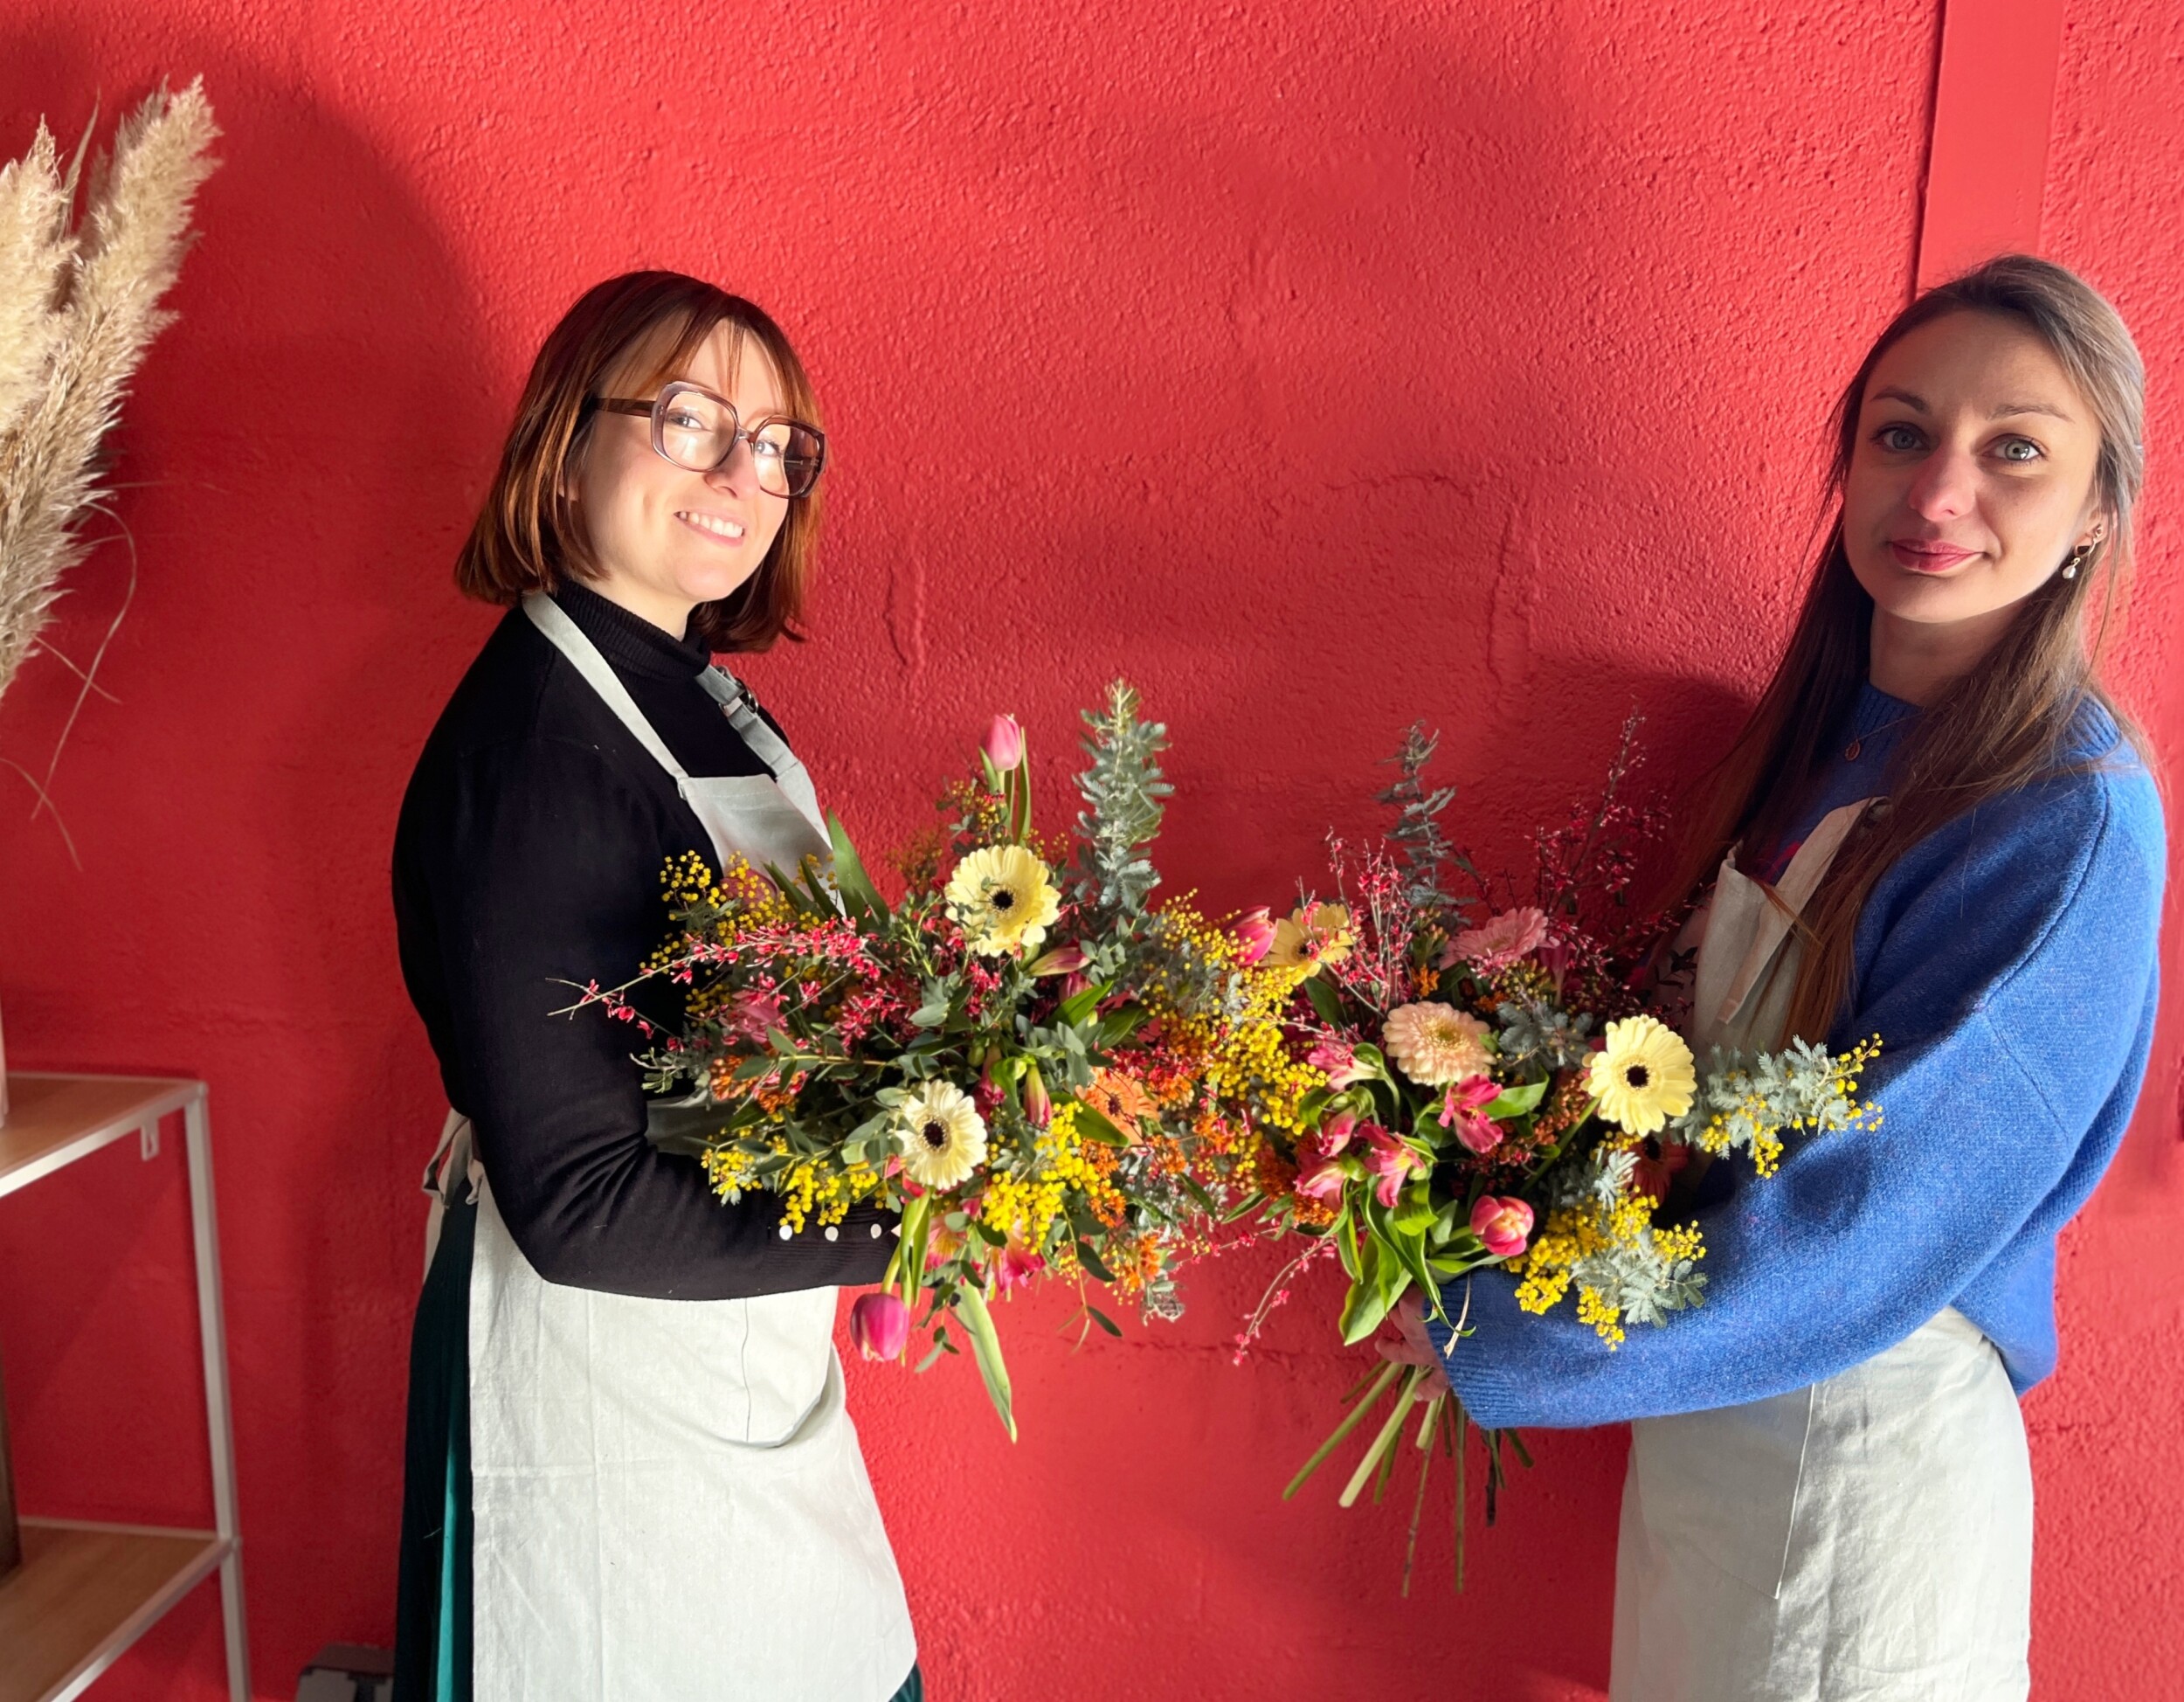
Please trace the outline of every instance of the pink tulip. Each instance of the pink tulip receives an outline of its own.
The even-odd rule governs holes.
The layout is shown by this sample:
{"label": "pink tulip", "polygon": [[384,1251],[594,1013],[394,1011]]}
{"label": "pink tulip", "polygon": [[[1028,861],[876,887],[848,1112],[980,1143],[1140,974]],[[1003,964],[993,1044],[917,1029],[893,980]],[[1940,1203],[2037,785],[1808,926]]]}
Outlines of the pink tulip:
{"label": "pink tulip", "polygon": [[997,771],[1006,774],[1016,769],[1024,759],[1025,742],[1022,730],[1013,716],[1003,714],[994,716],[984,744],[985,753]]}
{"label": "pink tulip", "polygon": [[1484,1155],[1501,1145],[1505,1132],[1499,1124],[1481,1114],[1481,1109],[1500,1096],[1500,1088],[1489,1078],[1475,1076],[1448,1087],[1438,1120],[1443,1126],[1451,1128],[1458,1141],[1470,1152]]}
{"label": "pink tulip", "polygon": [[1478,1200],[1470,1217],[1470,1227],[1491,1255],[1499,1258],[1509,1258],[1524,1252],[1536,1218],[1531,1207],[1518,1198],[1486,1195]]}
{"label": "pink tulip", "polygon": [[884,1290],[863,1294],[853,1305],[849,1325],[852,1338],[865,1359],[878,1360],[896,1359],[904,1352],[912,1322],[911,1310],[896,1294]]}
{"label": "pink tulip", "polygon": [[1233,931],[1241,948],[1241,961],[1247,965],[1256,965],[1265,958],[1274,944],[1276,927],[1268,910],[1263,907],[1248,913],[1236,923]]}
{"label": "pink tulip", "polygon": [[1089,958],[1081,944],[1069,944],[1052,948],[1033,960],[1027,967],[1027,972],[1035,977],[1060,974],[1074,974],[1086,968]]}

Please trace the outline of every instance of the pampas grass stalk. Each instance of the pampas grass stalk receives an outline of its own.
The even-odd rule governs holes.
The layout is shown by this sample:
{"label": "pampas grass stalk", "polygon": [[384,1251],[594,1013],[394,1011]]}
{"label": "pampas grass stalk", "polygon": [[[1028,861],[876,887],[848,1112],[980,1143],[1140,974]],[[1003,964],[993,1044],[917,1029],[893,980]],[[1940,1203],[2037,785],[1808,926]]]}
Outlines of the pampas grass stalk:
{"label": "pampas grass stalk", "polygon": [[[102,445],[149,344],[174,316],[160,308],[190,241],[190,216],[197,190],[216,164],[208,150],[218,133],[199,80],[176,93],[162,88],[118,126],[111,154],[101,154],[81,180],[82,150],[66,164],[43,122],[27,155],[0,170],[0,693],[36,646],[67,573],[90,550],[81,529],[88,514],[104,511]],[[70,224],[80,181],[85,191],[81,220]]]}

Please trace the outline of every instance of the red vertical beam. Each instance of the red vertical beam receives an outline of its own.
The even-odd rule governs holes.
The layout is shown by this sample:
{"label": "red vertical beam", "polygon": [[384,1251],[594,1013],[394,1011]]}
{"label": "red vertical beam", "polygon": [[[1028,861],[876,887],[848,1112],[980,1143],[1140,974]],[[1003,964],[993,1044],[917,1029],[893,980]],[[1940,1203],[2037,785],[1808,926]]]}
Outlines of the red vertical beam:
{"label": "red vertical beam", "polygon": [[2037,252],[2044,178],[2065,0],[1944,0],[1942,38],[1916,269],[1921,290],[1994,255],[2008,252]]}

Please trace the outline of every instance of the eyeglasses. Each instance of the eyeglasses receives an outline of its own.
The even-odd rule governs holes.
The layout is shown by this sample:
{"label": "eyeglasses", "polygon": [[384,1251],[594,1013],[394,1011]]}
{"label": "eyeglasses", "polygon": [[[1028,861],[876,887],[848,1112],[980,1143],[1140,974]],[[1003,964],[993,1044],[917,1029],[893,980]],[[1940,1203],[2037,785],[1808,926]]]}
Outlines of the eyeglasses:
{"label": "eyeglasses", "polygon": [[765,416],[743,426],[732,403],[688,380],[667,384],[653,402],[621,398],[591,398],[586,408],[650,418],[652,446],[660,456],[688,470],[708,473],[726,465],[739,441],[748,442],[759,487],[770,495],[793,499],[809,495],[823,469],[826,446],[824,434],[812,426],[782,416]]}

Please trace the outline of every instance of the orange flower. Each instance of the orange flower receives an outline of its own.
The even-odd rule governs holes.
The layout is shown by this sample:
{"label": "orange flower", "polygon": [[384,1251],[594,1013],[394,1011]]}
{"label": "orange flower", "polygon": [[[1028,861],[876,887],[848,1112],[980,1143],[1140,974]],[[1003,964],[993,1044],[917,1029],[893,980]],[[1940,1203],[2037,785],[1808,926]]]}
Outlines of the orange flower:
{"label": "orange flower", "polygon": [[729,1055],[714,1058],[709,1063],[709,1086],[714,1099],[723,1102],[749,1097],[771,1114],[778,1116],[796,1103],[796,1089],[780,1087],[773,1077],[737,1080],[735,1071],[745,1060],[736,1056]]}
{"label": "orange flower", "polygon": [[1276,968],[1303,968],[1315,974],[1322,965],[1342,963],[1349,955],[1353,941],[1351,914],[1346,907],[1325,903],[1300,905],[1291,917],[1275,922],[1273,942],[1263,960],[1268,966]]}
{"label": "orange flower", "polygon": [[1115,1069],[1104,1068],[1095,1072],[1092,1082],[1082,1096],[1087,1104],[1133,1139],[1142,1138],[1141,1119],[1157,1118],[1158,1107],[1153,1098],[1135,1078]]}

